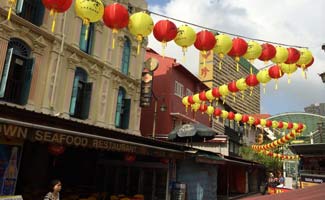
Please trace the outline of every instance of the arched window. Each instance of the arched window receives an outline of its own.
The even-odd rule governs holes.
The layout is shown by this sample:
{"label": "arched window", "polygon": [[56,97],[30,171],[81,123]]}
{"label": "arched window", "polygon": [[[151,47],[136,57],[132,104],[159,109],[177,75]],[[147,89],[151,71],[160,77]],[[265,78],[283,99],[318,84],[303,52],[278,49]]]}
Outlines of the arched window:
{"label": "arched window", "polygon": [[27,104],[32,76],[34,62],[34,58],[30,58],[31,50],[27,44],[21,40],[16,38],[12,38],[9,42],[6,57],[5,62],[2,73],[0,85],[0,97],[2,100],[18,104],[23,105]]}
{"label": "arched window", "polygon": [[128,75],[129,69],[130,58],[131,48],[131,42],[129,38],[127,37],[125,37],[125,42],[124,42],[122,58],[121,65],[121,72],[124,74]]}
{"label": "arched window", "polygon": [[79,67],[77,67],[75,73],[74,81],[73,82],[73,86],[70,105],[70,116],[82,119],[87,119],[89,114],[90,103],[92,90],[92,83],[87,82],[88,77],[87,72],[83,69]]}
{"label": "arched window", "polygon": [[80,34],[79,45],[80,50],[88,54],[91,54],[92,47],[93,43],[95,27],[95,25],[94,23],[90,23],[88,29],[88,35],[86,39],[86,34],[87,26],[83,24],[82,25]]}
{"label": "arched window", "polygon": [[129,124],[130,108],[130,103],[131,103],[130,99],[126,99],[126,92],[124,88],[122,87],[120,87],[118,93],[116,110],[115,121],[115,127],[123,129],[128,129]]}
{"label": "arched window", "polygon": [[42,26],[45,10],[45,8],[42,3],[41,0],[17,0],[16,9],[16,11],[17,15],[38,26]]}

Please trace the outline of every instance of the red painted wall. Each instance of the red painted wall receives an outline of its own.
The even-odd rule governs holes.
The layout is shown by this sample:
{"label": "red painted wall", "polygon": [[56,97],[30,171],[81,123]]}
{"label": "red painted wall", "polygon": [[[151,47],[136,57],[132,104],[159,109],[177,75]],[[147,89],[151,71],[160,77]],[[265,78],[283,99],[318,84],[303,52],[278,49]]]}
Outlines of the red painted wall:
{"label": "red painted wall", "polygon": [[[158,59],[159,63],[158,69],[154,72],[153,87],[153,91],[155,95],[158,99],[157,109],[156,134],[167,134],[171,132],[174,127],[174,122],[173,118],[169,113],[180,113],[190,118],[194,119],[194,114],[195,116],[195,120],[210,127],[210,122],[208,117],[206,114],[202,114],[198,112],[195,114],[189,110],[186,113],[185,108],[182,103],[182,98],[181,98],[174,94],[175,80],[184,85],[184,96],[186,93],[186,88],[190,89],[194,93],[203,90],[208,89],[199,79],[188,71],[185,67],[178,63],[177,64],[175,59],[168,57],[164,57],[150,49],[148,49],[145,58],[147,59],[151,57]],[[151,136],[152,134],[154,115],[154,99],[152,96],[152,102],[150,107],[146,108],[142,108],[140,127],[140,130],[143,136]],[[160,111],[160,107],[163,103],[167,106],[167,110],[164,112]]]}

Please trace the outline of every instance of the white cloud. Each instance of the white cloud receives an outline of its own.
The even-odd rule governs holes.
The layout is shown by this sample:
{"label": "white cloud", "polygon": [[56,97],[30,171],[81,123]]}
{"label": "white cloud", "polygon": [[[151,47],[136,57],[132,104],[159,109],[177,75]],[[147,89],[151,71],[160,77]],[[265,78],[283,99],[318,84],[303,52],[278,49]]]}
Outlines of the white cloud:
{"label": "white cloud", "polygon": [[[299,71],[292,78],[292,82],[289,86],[285,76],[279,83],[279,90],[274,93],[262,95],[262,112],[267,112],[272,114],[281,112],[303,110],[303,107],[316,102],[325,102],[325,84],[322,83],[318,73],[325,71],[325,52],[321,51],[321,46],[325,41],[325,27],[323,23],[325,16],[323,10],[325,7],[325,1],[321,0],[316,0],[312,1],[306,0],[275,0],[271,1],[267,0],[239,0],[231,1],[211,0],[207,1],[187,0],[171,0],[167,4],[160,6],[149,7],[149,10],[160,13],[164,15],[210,28],[223,31],[254,38],[293,45],[308,47],[313,53],[315,61],[309,70],[307,80],[302,79]],[[190,47],[186,55],[186,62],[182,63],[194,74],[198,75],[198,58],[199,52],[194,47]],[[169,42],[164,55],[176,58],[181,63],[182,53],[181,48],[174,44],[174,42]],[[161,46],[151,33],[148,46],[161,53]],[[155,23],[162,18],[153,15]],[[258,61],[255,63],[258,67],[264,65]],[[192,26],[197,31],[203,29]],[[174,21],[177,26],[183,24]],[[280,103],[285,106],[277,106],[276,103]],[[268,87],[273,87],[272,82]]]}

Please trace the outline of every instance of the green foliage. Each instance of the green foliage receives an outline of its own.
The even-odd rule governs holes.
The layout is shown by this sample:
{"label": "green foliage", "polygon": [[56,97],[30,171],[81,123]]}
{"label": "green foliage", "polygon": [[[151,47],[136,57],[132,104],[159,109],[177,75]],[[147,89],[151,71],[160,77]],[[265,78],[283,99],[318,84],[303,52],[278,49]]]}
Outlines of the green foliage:
{"label": "green foliage", "polygon": [[240,154],[242,157],[244,159],[256,162],[262,164],[266,167],[266,171],[271,171],[275,172],[282,171],[283,162],[279,159],[268,156],[262,153],[258,153],[256,152],[250,147],[248,147],[244,146],[240,148]]}

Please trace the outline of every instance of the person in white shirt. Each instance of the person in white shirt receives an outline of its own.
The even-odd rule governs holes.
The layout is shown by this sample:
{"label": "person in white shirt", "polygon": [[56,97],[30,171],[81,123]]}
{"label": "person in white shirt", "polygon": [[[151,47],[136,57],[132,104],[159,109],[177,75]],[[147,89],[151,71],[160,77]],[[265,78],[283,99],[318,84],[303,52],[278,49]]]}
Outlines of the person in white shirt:
{"label": "person in white shirt", "polygon": [[61,181],[59,180],[52,180],[50,184],[50,189],[51,191],[46,194],[44,198],[44,200],[60,200],[60,197],[59,192],[60,192],[62,188]]}

